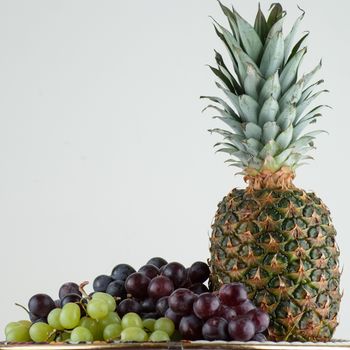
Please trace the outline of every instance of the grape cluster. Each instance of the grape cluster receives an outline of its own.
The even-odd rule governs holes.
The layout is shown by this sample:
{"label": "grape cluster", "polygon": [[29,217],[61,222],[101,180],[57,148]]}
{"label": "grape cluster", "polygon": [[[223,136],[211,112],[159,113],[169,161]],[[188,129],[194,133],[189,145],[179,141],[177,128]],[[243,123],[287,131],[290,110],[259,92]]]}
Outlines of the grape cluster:
{"label": "grape cluster", "polygon": [[263,341],[266,339],[263,333],[269,326],[269,315],[256,307],[248,298],[245,287],[239,283],[224,284],[219,291],[214,293],[206,292],[199,295],[194,294],[191,290],[184,288],[177,289],[169,296],[168,301],[169,308],[164,315],[173,320],[183,339],[194,340],[204,339],[209,340],[229,340],[246,341],[250,340]]}

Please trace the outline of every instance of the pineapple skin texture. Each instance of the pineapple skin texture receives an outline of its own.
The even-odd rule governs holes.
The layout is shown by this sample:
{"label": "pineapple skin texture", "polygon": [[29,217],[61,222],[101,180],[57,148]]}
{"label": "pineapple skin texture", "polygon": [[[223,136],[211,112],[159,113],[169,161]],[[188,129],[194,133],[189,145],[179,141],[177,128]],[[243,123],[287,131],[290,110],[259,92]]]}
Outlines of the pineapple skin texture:
{"label": "pineapple skin texture", "polygon": [[271,320],[267,333],[268,339],[274,341],[330,341],[337,325],[337,317],[341,296],[339,285],[340,275],[338,259],[339,251],[335,241],[336,231],[332,223],[329,210],[316,195],[296,188],[286,190],[278,189],[269,189],[253,190],[233,189],[219,204],[212,227],[209,264],[211,269],[210,285],[213,290],[218,290],[222,284],[238,281],[245,284],[250,298],[256,305],[269,313]]}

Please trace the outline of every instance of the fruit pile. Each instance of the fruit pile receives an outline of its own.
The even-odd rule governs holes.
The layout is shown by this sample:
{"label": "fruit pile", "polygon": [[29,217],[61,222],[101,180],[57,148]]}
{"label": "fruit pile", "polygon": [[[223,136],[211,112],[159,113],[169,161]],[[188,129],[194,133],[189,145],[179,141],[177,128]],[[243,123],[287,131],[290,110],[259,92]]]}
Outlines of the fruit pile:
{"label": "fruit pile", "polygon": [[196,262],[186,269],[182,264],[175,262],[167,263],[164,259],[157,257],[150,260],[137,271],[127,264],[120,264],[115,267],[110,275],[101,275],[95,278],[92,293],[87,294],[85,289],[87,282],[78,285],[72,282],[64,283],[59,290],[59,299],[55,301],[47,294],[37,294],[31,297],[28,303],[28,312],[30,320],[9,323],[6,327],[5,332],[7,342],[90,342],[98,340],[111,341],[157,342],[183,339],[190,340],[237,340],[244,341],[251,340],[264,341],[265,337],[262,332],[266,330],[269,324],[269,318],[267,314],[254,306],[248,298],[246,290],[242,284],[234,283],[223,285],[219,291],[211,293],[205,285],[210,273],[208,265],[202,262]]}

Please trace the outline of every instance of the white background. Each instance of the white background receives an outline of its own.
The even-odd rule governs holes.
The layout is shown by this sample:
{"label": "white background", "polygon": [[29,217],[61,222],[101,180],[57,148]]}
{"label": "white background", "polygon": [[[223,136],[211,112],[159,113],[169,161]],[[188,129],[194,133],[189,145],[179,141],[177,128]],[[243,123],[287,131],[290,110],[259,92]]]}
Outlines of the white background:
{"label": "white background", "polygon": [[[213,62],[213,48],[223,49],[213,30],[208,14],[223,22],[224,18],[215,0],[86,1],[2,0],[0,4],[0,236],[1,306],[0,329],[8,322],[26,317],[23,311],[14,306],[14,301],[26,304],[30,296],[38,292],[46,292],[55,297],[62,282],[91,280],[100,273],[109,273],[116,263],[126,262],[138,267],[156,254],[188,264],[208,257],[210,226],[217,204],[232,187],[243,186],[242,179],[223,163],[224,157],[215,154],[211,146],[218,140],[207,132],[208,128],[218,125],[200,111],[206,104],[198,99],[200,94],[216,94],[214,78],[205,65]],[[317,142],[316,160],[299,170],[296,184],[305,189],[315,191],[331,209],[338,232],[338,242],[342,253],[341,263],[344,268],[341,285],[345,289],[337,337],[348,338],[349,320],[346,312],[350,307],[350,263],[348,162],[349,140],[349,4],[348,0],[326,1],[284,1],[289,14],[286,22],[288,27],[299,13],[297,3],[307,11],[302,29],[312,31],[309,41],[309,53],[304,62],[304,70],[310,70],[322,56],[324,64],[322,74],[331,93],[320,98],[318,102],[332,105],[334,109],[326,113],[319,126],[330,131],[330,136],[320,136]],[[235,1],[236,8],[252,21],[257,5],[257,1]],[[262,1],[262,9],[268,9],[268,1]]]}

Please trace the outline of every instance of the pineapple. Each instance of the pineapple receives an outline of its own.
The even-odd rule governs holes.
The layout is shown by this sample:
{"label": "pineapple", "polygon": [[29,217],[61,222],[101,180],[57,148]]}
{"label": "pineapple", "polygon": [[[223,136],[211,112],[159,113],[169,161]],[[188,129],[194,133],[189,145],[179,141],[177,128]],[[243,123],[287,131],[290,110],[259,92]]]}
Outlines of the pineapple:
{"label": "pineapple", "polygon": [[280,4],[272,4],[267,19],[259,8],[253,27],[233,9],[220,5],[228,20],[229,30],[214,21],[215,30],[227,49],[233,70],[226,65],[222,56],[216,51],[217,68],[210,68],[219,80],[216,84],[227,98],[202,96],[214,103],[209,106],[218,113],[217,117],[229,127],[225,129],[216,128],[209,131],[223,136],[223,141],[216,144],[218,151],[229,155],[228,163],[241,169],[247,189],[233,189],[219,204],[212,226],[210,253],[211,283],[213,289],[217,289],[224,283],[239,281],[245,284],[253,301],[270,314],[271,320],[267,335],[271,341],[330,341],[337,324],[337,315],[341,298],[339,287],[340,275],[338,259],[339,251],[335,241],[336,232],[325,204],[313,193],[309,193],[294,186],[295,170],[309,158],[308,152],[314,148],[314,139],[321,131],[306,132],[305,128],[316,121],[325,105],[310,108],[316,97],[325,90],[313,92],[324,80],[312,81],[321,67],[321,62],[309,73],[300,76],[298,71],[306,51],[303,45],[308,33],[295,40],[304,12],[296,21],[288,35],[283,36],[283,22],[286,13]]}

